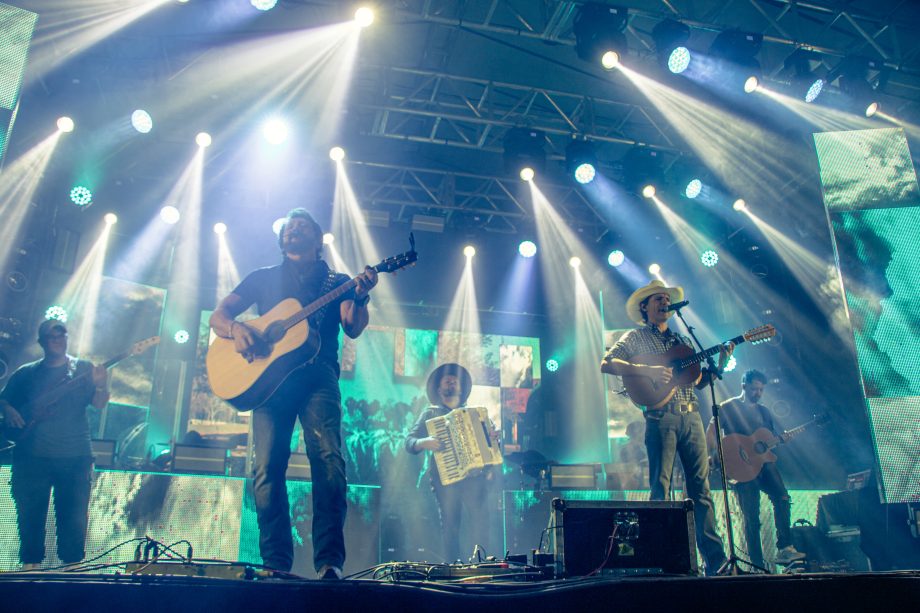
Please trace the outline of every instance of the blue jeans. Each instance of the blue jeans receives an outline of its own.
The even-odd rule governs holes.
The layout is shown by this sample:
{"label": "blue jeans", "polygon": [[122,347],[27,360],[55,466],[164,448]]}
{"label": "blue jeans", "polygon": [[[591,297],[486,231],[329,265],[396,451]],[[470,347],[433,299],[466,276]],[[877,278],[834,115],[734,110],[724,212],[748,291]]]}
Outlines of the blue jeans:
{"label": "blue jeans", "polygon": [[645,439],[648,456],[651,500],[667,500],[670,496],[670,484],[675,458],[678,454],[685,472],[687,495],[694,503],[694,511],[697,545],[705,562],[707,574],[714,574],[726,559],[721,538],[716,532],[713,503],[708,480],[709,468],[706,440],[702,420],[698,411],[680,414],[665,411],[657,412],[646,412],[646,432]]}
{"label": "blue jeans", "polygon": [[312,473],[313,531],[314,564],[317,572],[324,564],[343,568],[345,559],[344,526],[347,508],[345,463],[341,450],[341,408],[337,369],[329,363],[321,361],[296,371],[287,379],[266,404],[252,412],[252,426],[254,452],[253,473],[253,486],[260,536],[260,553],[265,567],[288,572],[293,565],[293,546],[288,495],[285,476],[290,456],[292,432],[297,418],[301,423]]}
{"label": "blue jeans", "polygon": [[753,564],[764,567],[761,539],[760,498],[761,490],[768,495],[774,507],[774,519],[777,541],[777,549],[781,549],[792,544],[791,533],[791,503],[788,492],[775,463],[766,463],[757,478],[749,482],[736,484],[734,488],[744,520],[744,530],[748,553]]}
{"label": "blue jeans", "polygon": [[11,493],[16,505],[18,526],[20,538],[20,561],[24,564],[39,564],[45,559],[45,528],[51,491],[54,490],[58,558],[64,563],[75,563],[83,560],[88,518],[88,507],[90,498],[93,467],[92,458],[52,458],[14,457],[11,482]]}

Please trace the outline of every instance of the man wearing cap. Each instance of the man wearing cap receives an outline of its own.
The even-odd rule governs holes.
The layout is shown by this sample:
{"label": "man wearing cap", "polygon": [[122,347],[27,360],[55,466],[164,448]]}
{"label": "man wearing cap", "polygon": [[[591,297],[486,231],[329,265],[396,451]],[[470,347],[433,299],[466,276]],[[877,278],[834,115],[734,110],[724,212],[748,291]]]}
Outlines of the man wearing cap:
{"label": "man wearing cap", "polygon": [[[45,527],[51,491],[54,492],[58,558],[67,565],[83,560],[93,464],[86,406],[90,404],[99,409],[105,408],[109,398],[106,368],[67,354],[67,329],[61,321],[48,319],[39,326],[38,341],[45,355],[42,359],[22,366],[13,373],[0,395],[0,409],[4,414],[7,427],[17,440],[13,453],[11,492],[16,505],[20,544],[20,561],[24,570],[37,569],[45,558]],[[69,385],[62,398],[51,400],[45,395],[63,385]]]}
{"label": "man wearing cap", "polygon": [[[450,485],[442,485],[436,464],[433,459],[429,463],[429,473],[433,490],[439,507],[444,554],[448,563],[464,558],[471,548],[462,548],[460,541],[460,527],[464,505],[470,518],[484,513],[484,502],[487,498],[489,482],[495,477],[491,467],[485,468],[482,472]],[[417,454],[424,450],[437,451],[441,449],[440,441],[436,438],[428,436],[426,421],[445,415],[456,408],[465,406],[472,389],[472,381],[469,372],[458,364],[446,363],[433,370],[427,381],[427,396],[432,404],[422,412],[407,436],[405,446],[408,453]],[[474,522],[470,527],[475,539],[474,545],[480,545],[487,540],[487,520]],[[499,433],[493,429],[490,434],[493,440],[498,441]]]}
{"label": "man wearing cap", "polygon": [[[677,387],[673,396],[666,405],[655,409],[643,407],[646,424],[645,442],[648,455],[651,500],[669,499],[671,478],[675,455],[679,455],[685,472],[687,492],[694,503],[697,543],[703,557],[708,575],[715,574],[726,559],[721,539],[715,529],[713,503],[708,482],[709,468],[705,433],[693,384]],[[632,293],[626,304],[626,311],[631,320],[642,326],[626,333],[608,351],[601,364],[601,372],[613,375],[636,375],[648,377],[658,385],[668,385],[673,375],[671,367],[642,364],[631,361],[634,356],[665,353],[674,346],[682,344],[692,347],[691,340],[668,329],[669,305],[683,300],[683,288],[667,287],[661,280],[654,280]],[[723,367],[734,348],[730,343],[720,352],[719,369]],[[708,373],[695,383],[698,388],[708,382]]]}
{"label": "man wearing cap", "polygon": [[[341,579],[345,556],[344,530],[347,492],[345,462],[341,450],[341,398],[339,386],[338,337],[340,327],[351,338],[357,338],[369,323],[368,305],[370,292],[377,282],[377,271],[368,266],[356,279],[357,285],[310,318],[311,326],[318,330],[321,343],[317,358],[290,373],[269,400],[252,412],[253,460],[253,487],[260,537],[260,553],[265,567],[284,572],[291,571],[294,557],[286,479],[293,430],[296,420],[300,419],[312,473],[314,566],[320,577],[326,579]],[[220,303],[210,319],[210,326],[218,336],[233,340],[237,352],[248,357],[260,342],[257,332],[236,317],[255,303],[260,314],[266,313],[283,300],[293,297],[305,306],[348,280],[348,276],[333,272],[321,258],[323,232],[306,209],[298,208],[289,212],[278,236],[284,260],[279,265],[259,269],[250,274]]]}

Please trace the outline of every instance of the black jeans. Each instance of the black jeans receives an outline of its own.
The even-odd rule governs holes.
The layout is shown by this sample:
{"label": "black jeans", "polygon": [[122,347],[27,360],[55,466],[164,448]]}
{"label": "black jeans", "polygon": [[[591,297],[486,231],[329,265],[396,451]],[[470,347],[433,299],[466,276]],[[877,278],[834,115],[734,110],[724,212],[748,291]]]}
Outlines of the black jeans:
{"label": "black jeans", "polygon": [[50,496],[53,489],[54,495],[58,558],[64,563],[74,563],[83,560],[88,518],[88,514],[93,468],[92,458],[50,458],[16,457],[12,465],[11,493],[16,505],[18,526],[20,538],[20,561],[24,564],[39,564],[45,559],[45,529]]}
{"label": "black jeans", "polygon": [[[441,485],[440,481],[433,481],[432,486],[439,506],[439,510],[445,561],[451,563],[459,559],[465,561],[472,553],[475,544],[486,547],[488,538],[488,522],[486,514],[491,512],[487,507],[489,481],[484,473],[447,486]],[[471,523],[468,527],[468,531],[474,542],[461,546],[460,533],[464,506]]]}
{"label": "black jeans", "polygon": [[764,465],[757,478],[749,482],[736,484],[734,488],[743,516],[745,537],[747,544],[747,550],[753,564],[764,567],[761,538],[760,495],[761,491],[767,494],[774,507],[774,519],[778,550],[791,544],[791,502],[786,487],[775,463],[770,462]]}
{"label": "black jeans", "polygon": [[706,566],[706,574],[714,574],[726,559],[721,538],[716,532],[713,503],[708,480],[709,468],[706,440],[702,421],[698,411],[681,414],[664,412],[654,416],[651,412],[646,414],[646,432],[645,439],[648,456],[651,500],[667,500],[670,495],[670,483],[675,457],[679,455],[685,474],[687,494],[693,501],[697,544]]}
{"label": "black jeans", "polygon": [[301,369],[292,374],[265,405],[253,411],[252,422],[254,452],[253,473],[253,486],[260,536],[260,551],[264,566],[288,572],[293,565],[293,546],[288,495],[285,476],[290,456],[292,434],[296,419],[300,418],[311,468],[312,480],[314,565],[317,572],[324,564],[343,568],[345,559],[344,526],[347,508],[345,463],[341,450],[341,409],[337,370],[325,361]]}

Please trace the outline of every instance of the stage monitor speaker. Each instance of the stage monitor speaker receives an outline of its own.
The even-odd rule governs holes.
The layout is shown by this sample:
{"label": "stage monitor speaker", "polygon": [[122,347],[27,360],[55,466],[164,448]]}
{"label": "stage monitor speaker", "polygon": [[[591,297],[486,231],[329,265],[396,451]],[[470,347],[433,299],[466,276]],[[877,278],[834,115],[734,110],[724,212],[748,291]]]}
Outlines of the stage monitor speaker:
{"label": "stage monitor speaker", "polygon": [[694,515],[692,501],[586,501],[555,498],[552,502],[548,534],[551,551],[554,555],[557,578],[592,575],[698,574],[695,544]]}
{"label": "stage monitor speaker", "polygon": [[175,444],[173,449],[172,472],[201,474],[226,475],[229,449],[224,448],[179,444]]}
{"label": "stage monitor speaker", "polygon": [[549,489],[597,489],[597,477],[598,467],[594,464],[558,464],[560,465],[549,465]]}
{"label": "stage monitor speaker", "polygon": [[91,439],[91,449],[94,459],[94,463],[97,468],[114,468],[117,456],[117,441],[109,439]]}
{"label": "stage monitor speaker", "polygon": [[305,453],[292,453],[288,465],[286,476],[286,480],[310,481],[312,477],[311,472],[311,468],[308,457]]}

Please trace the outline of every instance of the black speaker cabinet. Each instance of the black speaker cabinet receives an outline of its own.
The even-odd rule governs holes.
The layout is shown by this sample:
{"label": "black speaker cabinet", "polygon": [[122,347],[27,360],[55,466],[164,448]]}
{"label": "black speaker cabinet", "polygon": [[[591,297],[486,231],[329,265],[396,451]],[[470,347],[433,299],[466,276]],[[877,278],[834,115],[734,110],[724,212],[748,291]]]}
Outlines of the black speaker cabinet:
{"label": "black speaker cabinet", "polygon": [[550,550],[555,555],[556,577],[597,575],[697,574],[698,570],[695,546],[695,533],[692,501],[586,501],[555,498],[551,504],[551,513],[548,531]]}

